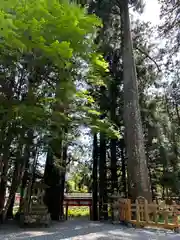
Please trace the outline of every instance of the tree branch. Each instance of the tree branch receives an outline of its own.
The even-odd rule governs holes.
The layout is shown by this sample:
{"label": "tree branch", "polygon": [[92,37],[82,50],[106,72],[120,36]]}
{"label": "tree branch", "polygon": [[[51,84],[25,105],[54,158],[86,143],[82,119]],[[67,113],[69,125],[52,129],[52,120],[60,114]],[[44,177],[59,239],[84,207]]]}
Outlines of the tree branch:
{"label": "tree branch", "polygon": [[138,46],[134,47],[140,52],[143,54],[153,62],[156,66],[159,72],[161,72],[161,70],[159,66],[155,60],[150,56],[149,55],[148,53],[144,51],[140,48]]}

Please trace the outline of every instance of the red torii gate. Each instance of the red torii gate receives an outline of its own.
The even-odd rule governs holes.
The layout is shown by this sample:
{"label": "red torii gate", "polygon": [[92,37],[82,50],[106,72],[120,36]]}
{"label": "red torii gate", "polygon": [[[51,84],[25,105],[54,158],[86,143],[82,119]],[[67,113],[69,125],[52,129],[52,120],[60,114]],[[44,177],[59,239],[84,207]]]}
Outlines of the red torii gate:
{"label": "red torii gate", "polygon": [[64,196],[64,205],[66,208],[65,216],[67,221],[68,217],[68,207],[71,206],[87,206],[89,207],[90,219],[92,215],[92,194],[90,193],[65,193]]}

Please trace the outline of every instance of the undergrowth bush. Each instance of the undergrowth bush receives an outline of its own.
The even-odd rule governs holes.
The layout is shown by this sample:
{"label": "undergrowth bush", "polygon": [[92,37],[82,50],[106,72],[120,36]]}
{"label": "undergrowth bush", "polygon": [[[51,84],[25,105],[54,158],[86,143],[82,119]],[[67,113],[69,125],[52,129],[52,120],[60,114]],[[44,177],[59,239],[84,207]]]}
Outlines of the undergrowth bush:
{"label": "undergrowth bush", "polygon": [[77,217],[85,216],[89,216],[89,207],[81,206],[83,207],[69,207],[68,212],[68,216]]}

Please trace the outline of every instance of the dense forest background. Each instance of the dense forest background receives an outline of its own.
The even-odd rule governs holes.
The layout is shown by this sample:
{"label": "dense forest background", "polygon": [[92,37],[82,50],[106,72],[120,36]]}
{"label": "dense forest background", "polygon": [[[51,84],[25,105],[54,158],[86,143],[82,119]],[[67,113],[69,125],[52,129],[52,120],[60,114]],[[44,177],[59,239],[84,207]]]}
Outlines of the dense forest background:
{"label": "dense forest background", "polygon": [[[157,197],[161,198],[179,196],[180,188],[180,98],[179,94],[180,84],[180,56],[179,52],[180,44],[180,2],[176,0],[158,0],[160,11],[160,20],[156,25],[143,21],[142,15],[145,4],[151,1],[129,0],[92,0],[86,1],[50,0],[13,0],[9,1],[1,0],[0,22],[1,26],[0,39],[0,171],[0,211],[4,218],[13,216],[13,209],[16,191],[23,198],[27,184],[41,179],[49,187],[46,193],[46,201],[53,220],[58,220],[63,214],[63,207],[64,189],[69,192],[93,192],[93,218],[97,220],[97,204],[98,202],[100,215],[107,219],[107,208],[108,196],[118,192],[123,197],[128,197],[135,201],[137,196],[144,196],[149,201]],[[5,202],[7,192],[9,197]]]}

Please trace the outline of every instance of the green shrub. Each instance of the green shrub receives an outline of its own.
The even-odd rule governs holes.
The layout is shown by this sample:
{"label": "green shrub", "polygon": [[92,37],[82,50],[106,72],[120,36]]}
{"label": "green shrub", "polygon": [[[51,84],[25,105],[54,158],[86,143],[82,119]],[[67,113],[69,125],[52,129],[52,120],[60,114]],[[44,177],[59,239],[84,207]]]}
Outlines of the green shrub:
{"label": "green shrub", "polygon": [[89,207],[85,207],[81,206],[83,207],[69,207],[68,210],[68,216],[76,217],[87,216],[89,215]]}

